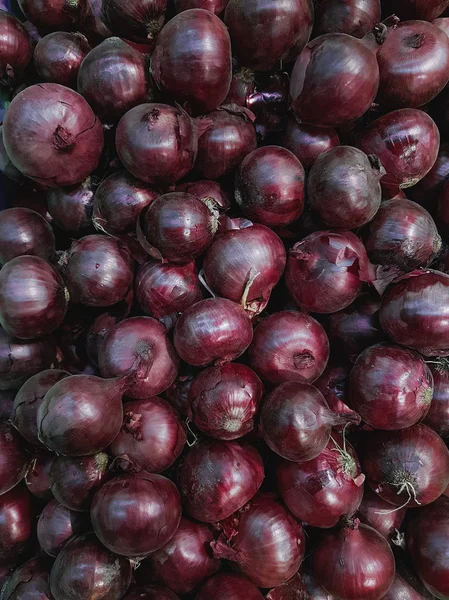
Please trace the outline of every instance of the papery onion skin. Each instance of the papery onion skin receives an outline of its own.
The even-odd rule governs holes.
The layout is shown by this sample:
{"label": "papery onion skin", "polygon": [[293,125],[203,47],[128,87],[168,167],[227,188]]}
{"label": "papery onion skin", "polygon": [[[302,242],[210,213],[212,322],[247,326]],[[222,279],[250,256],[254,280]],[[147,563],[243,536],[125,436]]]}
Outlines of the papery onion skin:
{"label": "papery onion skin", "polygon": [[85,182],[77,185],[65,188],[52,188],[47,191],[47,202],[48,210],[55,224],[72,237],[81,237],[93,232],[92,217],[94,197],[94,193],[91,179],[87,178]]}
{"label": "papery onion skin", "polygon": [[449,452],[441,438],[430,428],[422,424],[418,424],[408,428],[397,431],[376,431],[366,436],[364,446],[360,453],[363,470],[366,476],[368,485],[385,500],[396,506],[414,507],[429,504],[438,498],[445,490],[449,482]]}
{"label": "papery onion skin", "polygon": [[183,500],[183,504],[188,515],[202,522],[213,523],[228,517],[243,506],[256,494],[264,478],[264,469],[262,459],[256,450],[251,446],[233,441],[226,442],[206,439],[194,446],[184,458],[179,471],[178,484]]}
{"label": "papery onion skin", "polygon": [[36,212],[26,208],[11,208],[0,212],[0,264],[4,264],[17,256],[28,255],[38,256],[46,260],[50,261],[53,257],[55,249],[55,240],[53,232],[50,225],[41,215]]}
{"label": "papery onion skin", "polygon": [[95,495],[91,507],[91,517],[94,530],[101,542],[114,553],[122,556],[143,557],[163,547],[174,535],[179,525],[181,514],[181,506],[179,493],[174,483],[164,477],[142,471],[135,474],[125,474],[114,478],[102,486]]}
{"label": "papery onion skin", "polygon": [[113,554],[103,547],[92,532],[85,535],[76,537],[67,544],[58,555],[51,571],[50,584],[51,592],[55,600],[90,600],[93,596],[99,600],[120,600],[128,588],[131,581],[132,570],[130,562],[126,559]]}
{"label": "papery onion skin", "polygon": [[67,292],[62,277],[48,262],[38,256],[19,256],[9,261],[0,271],[0,322],[2,326],[10,335],[23,339],[32,339],[44,336],[55,330],[62,322],[66,312],[68,301]]}
{"label": "papery onion skin", "polygon": [[285,130],[282,145],[293,153],[300,161],[306,171],[310,169],[318,157],[323,153],[340,144],[340,140],[336,130],[332,128],[319,127],[298,122],[295,118],[291,117],[288,121]]}
{"label": "papery onion skin", "polygon": [[214,13],[201,9],[191,9],[177,15],[167,23],[157,38],[155,48],[151,60],[151,73],[158,87],[180,103],[186,102],[189,108],[196,113],[212,111],[222,104],[228,93],[231,81],[231,44],[228,31],[222,21]]}
{"label": "papery onion skin", "polygon": [[229,0],[174,0],[175,8],[177,13],[194,8],[198,8],[208,10],[218,15],[223,13]]}
{"label": "papery onion skin", "polygon": [[102,4],[102,18],[106,24],[112,31],[125,37],[135,42],[146,44],[153,44],[154,40],[163,26],[165,13],[167,6],[167,0],[132,0],[125,4],[120,0],[105,0]]}
{"label": "papery onion skin", "polygon": [[246,600],[263,600],[263,595],[255,585],[251,581],[239,574],[227,573],[219,573],[207,581],[199,590],[195,600],[209,600],[215,597],[219,594],[220,600],[241,600],[242,597]]}
{"label": "papery onion skin", "polygon": [[0,422],[0,495],[6,493],[19,483],[25,476],[29,466],[31,458],[26,452],[24,442],[20,436],[11,425],[5,422]]}
{"label": "papery onion skin", "polygon": [[250,318],[242,307],[224,298],[211,298],[199,302],[188,308],[177,321],[174,332],[174,345],[180,357],[189,364],[195,366],[205,366],[213,362],[219,364],[236,359],[247,349],[252,340],[253,332]]}
{"label": "papery onion skin", "polygon": [[84,516],[79,513],[75,513],[57,502],[57,500],[51,500],[44,508],[39,517],[37,524],[37,538],[42,549],[51,556],[57,556],[64,545],[72,536],[80,534],[85,530],[88,523]]}
{"label": "papery onion skin", "polygon": [[2,48],[0,52],[0,82],[7,83],[12,81],[25,70],[31,60],[33,52],[30,38],[28,33],[20,21],[14,16],[3,10],[0,13],[0,36],[2,40]]}
{"label": "papery onion skin", "polygon": [[401,20],[423,19],[422,20],[431,21],[439,16],[449,5],[448,0],[382,0],[387,5],[386,8],[388,14],[396,13]]}
{"label": "papery onion skin", "polygon": [[[335,413],[341,415],[347,414],[356,420],[357,414],[348,405],[349,379],[350,367],[344,365],[334,364],[330,362],[323,373],[321,377],[314,382],[314,386],[322,393],[330,409]],[[346,424],[334,426],[337,431],[343,431]]]}
{"label": "papery onion skin", "polygon": [[145,586],[141,586],[134,588],[128,593],[123,598],[123,600],[179,600],[179,597],[173,592],[166,588],[156,585],[147,585]]}
{"label": "papery onion skin", "polygon": [[449,367],[444,363],[440,364],[429,364],[434,380],[434,391],[429,410],[423,422],[437,433],[444,439],[449,438]]}
{"label": "papery onion skin", "polygon": [[449,313],[449,275],[428,269],[413,272],[392,283],[387,289],[383,297],[379,314],[381,326],[388,335],[397,343],[417,350],[426,356],[449,356],[448,330],[449,324],[447,317]]}
{"label": "papery onion skin", "polygon": [[342,4],[339,0],[315,0],[315,11],[314,32],[315,36],[333,32],[349,34],[357,38],[363,38],[367,33],[371,32],[381,19],[381,11],[380,0],[357,0]]}
{"label": "papery onion skin", "polygon": [[406,507],[399,508],[392,510],[391,504],[381,498],[366,485],[363,498],[357,513],[362,522],[372,527],[382,534],[386,539],[391,540],[396,537],[404,519],[407,509]]}
{"label": "papery onion skin", "polygon": [[41,500],[48,501],[54,497],[51,490],[52,483],[51,482],[50,473],[55,456],[54,453],[44,452],[45,453],[40,453],[32,460],[31,465],[25,477],[25,484],[30,493]]}
{"label": "papery onion skin", "polygon": [[[377,93],[379,81],[379,71],[374,51],[359,40],[345,34],[334,33],[321,36],[311,41],[305,48],[297,59],[291,77],[290,91],[293,111],[298,120],[314,125],[334,127],[358,118],[368,110]],[[365,152],[369,154],[376,152]]]}
{"label": "papery onion skin", "polygon": [[100,122],[82,96],[70,89],[55,83],[43,83],[27,88],[15,97],[5,116],[3,128],[3,137],[6,150],[13,163],[23,174],[40,183],[50,187],[59,187],[71,185],[81,182],[97,167],[103,147],[103,130]]}
{"label": "papery onion skin", "polygon": [[33,498],[24,485],[20,484],[11,489],[7,492],[0,495],[0,559],[5,561],[17,556],[27,549],[30,544],[34,528],[34,515]]}
{"label": "papery onion skin", "polygon": [[189,391],[189,406],[194,424],[205,434],[220,440],[233,440],[245,435],[253,430],[263,392],[263,386],[258,376],[246,365],[235,363],[227,363],[221,366],[215,366],[202,370],[193,381]]}
{"label": "papery onion skin", "polygon": [[211,198],[215,203],[220,212],[223,212],[230,208],[230,200],[228,195],[218,182],[207,180],[200,180],[198,181],[188,182],[177,185],[175,191],[186,192],[195,196],[204,202],[206,199]]}
{"label": "papery onion skin", "polygon": [[51,600],[49,584],[51,565],[51,560],[45,556],[37,556],[28,560],[16,568],[7,581],[2,589],[2,596],[3,600],[16,600],[19,598],[22,600]]}
{"label": "papery onion skin", "polygon": [[74,30],[78,28],[87,14],[88,6],[87,0],[76,0],[73,2],[66,0],[45,0],[41,1],[33,0],[18,0],[19,6],[28,20],[40,30],[44,32]]}
{"label": "papery onion skin", "polygon": [[38,43],[34,52],[34,66],[42,81],[56,83],[70,87],[76,87],[77,77],[82,61],[89,52],[91,48],[85,36],[78,32],[74,33],[57,31],[44,36]]}

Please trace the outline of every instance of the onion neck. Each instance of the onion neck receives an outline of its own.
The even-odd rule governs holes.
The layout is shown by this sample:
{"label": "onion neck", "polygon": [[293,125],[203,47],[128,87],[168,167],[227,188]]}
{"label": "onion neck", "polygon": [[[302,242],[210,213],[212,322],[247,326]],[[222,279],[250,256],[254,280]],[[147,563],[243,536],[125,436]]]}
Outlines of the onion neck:
{"label": "onion neck", "polygon": [[76,137],[64,127],[59,124],[53,134],[53,144],[56,150],[64,152],[72,149],[75,145]]}

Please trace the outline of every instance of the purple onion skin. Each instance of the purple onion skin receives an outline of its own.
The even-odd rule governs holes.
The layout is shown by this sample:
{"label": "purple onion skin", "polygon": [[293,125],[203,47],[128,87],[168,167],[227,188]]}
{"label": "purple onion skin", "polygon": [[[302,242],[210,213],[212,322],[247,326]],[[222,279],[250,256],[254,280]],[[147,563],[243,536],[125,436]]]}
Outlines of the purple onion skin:
{"label": "purple onion skin", "polygon": [[55,238],[51,227],[47,221],[38,213],[26,208],[11,208],[0,212],[0,264],[4,264],[17,256],[28,255],[38,256],[48,261],[53,258],[55,250]]}
{"label": "purple onion skin", "polygon": [[148,585],[144,586],[140,586],[132,589],[122,600],[179,600],[179,597],[175,593],[168,589],[157,585]]}
{"label": "purple onion skin", "polygon": [[19,598],[22,600],[51,600],[49,584],[51,565],[51,560],[45,556],[37,556],[28,560],[16,568],[5,585],[2,598],[5,600],[15,600]]}
{"label": "purple onion skin", "polygon": [[151,63],[152,75],[159,89],[168,94],[178,102],[185,103],[195,113],[210,112],[223,103],[228,93],[232,77],[231,62],[231,43],[227,29],[221,20],[213,13],[202,9],[194,9],[178,14],[166,24],[157,39]]}
{"label": "purple onion skin", "polygon": [[174,332],[174,345],[179,355],[184,361],[193,366],[205,366],[211,363],[220,364],[237,359],[247,348],[252,340],[253,332],[250,318],[242,307],[224,298],[211,298],[199,302],[188,308],[177,321]]}
{"label": "purple onion skin", "polygon": [[152,45],[155,39],[163,25],[165,12],[167,7],[167,0],[132,0],[125,4],[120,0],[105,0],[102,4],[102,19],[112,31],[123,36],[128,39],[138,43]]}
{"label": "purple onion skin", "polygon": [[384,8],[388,14],[395,14],[403,21],[416,19],[421,20],[431,21],[440,16],[449,5],[448,0],[382,0]]}
{"label": "purple onion skin", "polygon": [[33,498],[24,485],[22,484],[16,486],[7,492],[0,495],[0,560],[5,561],[17,557],[29,547],[35,526],[34,519],[34,515]]}
{"label": "purple onion skin", "polygon": [[413,272],[392,283],[387,289],[383,297],[379,315],[382,328],[396,343],[415,349],[426,356],[445,356],[449,355],[448,329],[449,325],[449,275],[428,269]]}
{"label": "purple onion skin", "polygon": [[178,528],[181,516],[181,506],[179,493],[174,483],[164,477],[142,471],[132,475],[127,474],[116,477],[102,486],[93,499],[91,510],[91,517],[95,533],[106,547],[120,556],[143,557],[163,547],[173,536]]}
{"label": "purple onion skin", "polygon": [[201,522],[212,523],[222,520],[241,508],[255,495],[263,481],[264,475],[263,461],[257,451],[251,446],[233,441],[204,440],[192,447],[183,460],[180,467],[178,479],[178,484],[183,500],[183,504],[188,515]]}
{"label": "purple onion skin", "polygon": [[[346,366],[334,365],[331,362],[327,367],[322,376],[314,382],[314,386],[322,393],[330,409],[335,413],[341,415],[347,414],[356,419],[357,414],[348,405],[348,393],[350,368]],[[337,431],[342,432],[346,424],[334,427]]]}
{"label": "purple onion skin", "polygon": [[132,568],[129,560],[115,555],[102,546],[93,533],[76,537],[66,544],[55,560],[50,577],[50,587],[54,600],[90,600],[94,598],[101,600],[121,600],[131,582]]}
{"label": "purple onion skin", "polygon": [[6,493],[19,483],[25,476],[32,458],[26,452],[24,441],[11,425],[5,422],[0,422],[0,494]]}
{"label": "purple onion skin", "polygon": [[50,473],[55,455],[52,453],[45,452],[43,453],[39,453],[32,461],[25,478],[25,483],[28,490],[32,495],[44,501],[52,500],[53,496],[51,489],[52,484],[50,477]]}
{"label": "purple onion skin", "polygon": [[56,225],[72,237],[78,238],[93,232],[92,215],[93,211],[94,193],[92,183],[90,177],[82,183],[66,188],[52,188],[47,191],[47,201],[48,211]]}
{"label": "purple onion skin", "polygon": [[259,590],[252,582],[242,575],[231,573],[219,573],[208,580],[199,590],[195,600],[209,600],[212,598],[220,597],[220,600],[241,600],[243,597],[246,600],[263,600],[263,595]]}
{"label": "purple onion skin", "polygon": [[432,401],[428,412],[423,422],[437,433],[444,439],[449,438],[449,370],[445,364],[430,364],[429,366],[433,376],[434,382],[434,391]]}
{"label": "purple onion skin", "polygon": [[221,15],[224,11],[227,5],[229,0],[175,0],[174,3],[177,14],[178,13],[191,9],[197,8],[207,10],[217,15]]}
{"label": "purple onion skin", "polygon": [[314,35],[317,36],[328,33],[344,33],[359,38],[363,38],[367,33],[371,32],[381,19],[381,11],[380,0],[357,0],[342,4],[339,0],[315,0],[315,10]]}
{"label": "purple onion skin", "polygon": [[223,189],[218,182],[207,180],[198,180],[200,181],[189,182],[177,185],[175,191],[188,193],[194,195],[204,202],[206,199],[211,198],[215,203],[219,211],[223,212],[230,208],[231,204],[228,194]]}
{"label": "purple onion skin", "polygon": [[80,67],[77,79],[77,90],[87,101],[101,121],[107,123],[117,120],[132,108],[145,102],[147,96],[148,86],[146,71],[146,64],[144,55],[119,38],[113,37],[104,41],[89,52]]}
{"label": "purple onion skin", "polygon": [[293,111],[298,120],[314,125],[326,127],[333,127],[356,119],[365,113],[372,103],[377,93],[379,81],[379,72],[375,53],[360,40],[345,34],[333,33],[321,36],[311,41],[297,58],[291,77],[290,90]]}
{"label": "purple onion skin", "polygon": [[288,121],[285,130],[282,145],[294,154],[299,160],[306,171],[310,170],[318,157],[323,153],[339,145],[340,141],[336,130],[332,128],[321,127],[300,123],[292,117]]}
{"label": "purple onion skin", "polygon": [[28,87],[14,98],[5,116],[3,128],[3,137],[6,150],[14,165],[26,176],[46,186],[59,187],[73,185],[82,181],[97,167],[103,147],[103,127],[83,97],[67,87],[52,83],[46,83]]}
{"label": "purple onion skin", "polygon": [[57,500],[51,500],[44,508],[39,517],[37,524],[37,538],[42,549],[51,556],[55,557],[70,538],[81,533],[85,530],[88,523],[84,515],[72,511],[57,502]]}
{"label": "purple onion skin", "polygon": [[28,33],[20,21],[14,16],[3,10],[0,13],[0,34],[2,41],[2,47],[0,55],[0,82],[8,84],[13,82],[14,79],[24,71],[30,62],[32,57],[32,44]]}
{"label": "purple onion skin", "polygon": [[23,339],[35,339],[48,334],[55,330],[62,322],[66,313],[68,301],[67,293],[62,276],[47,262],[38,256],[19,256],[8,262],[0,271],[0,322],[3,327],[10,335]]}
{"label": "purple onion skin", "polygon": [[77,30],[80,25],[87,14],[88,8],[88,0],[76,0],[72,2],[68,0],[45,0],[41,1],[31,0],[18,0],[19,7],[27,18],[32,23],[42,32],[63,31]]}
{"label": "purple onion skin", "polygon": [[74,33],[58,31],[44,36],[38,43],[34,52],[34,65],[38,74],[43,81],[51,83],[56,83],[70,87],[76,87],[78,72],[84,59],[91,49],[89,43],[84,35],[78,32]]}
{"label": "purple onion skin", "polygon": [[361,521],[379,531],[386,539],[391,540],[396,537],[400,529],[408,508],[398,508],[392,512],[391,509],[391,504],[384,500],[377,494],[368,487],[366,487],[364,493],[363,499],[358,509],[357,514]]}

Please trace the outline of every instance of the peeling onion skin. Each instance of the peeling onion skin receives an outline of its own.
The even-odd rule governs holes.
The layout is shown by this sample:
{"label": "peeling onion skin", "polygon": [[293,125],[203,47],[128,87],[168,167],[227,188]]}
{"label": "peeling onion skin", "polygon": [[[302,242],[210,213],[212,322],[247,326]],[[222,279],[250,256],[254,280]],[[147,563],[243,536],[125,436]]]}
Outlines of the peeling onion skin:
{"label": "peeling onion skin", "polygon": [[34,519],[34,515],[33,498],[24,485],[20,484],[0,496],[0,560],[5,561],[17,557],[30,546],[35,524]]}
{"label": "peeling onion skin", "polygon": [[288,121],[286,126],[282,145],[293,153],[300,161],[306,171],[310,170],[318,157],[323,153],[340,144],[339,136],[334,128],[326,127],[319,127],[298,122],[293,116]]}
{"label": "peeling onion skin", "polygon": [[153,45],[156,38],[164,23],[167,4],[167,0],[131,0],[125,3],[120,0],[104,0],[102,3],[102,10],[101,15],[102,19],[109,28],[118,35],[119,34],[132,41],[143,44]]}
{"label": "peeling onion skin", "polygon": [[343,3],[338,0],[315,0],[315,10],[314,35],[316,36],[328,33],[344,33],[358,38],[362,38],[374,28],[381,20],[381,11],[380,0],[355,0]]}
{"label": "peeling onion skin", "polygon": [[263,600],[264,597],[257,587],[249,580],[241,575],[230,573],[220,573],[210,578],[200,589],[195,600],[207,600],[218,597],[222,600],[241,600],[243,597],[246,600]]}
{"label": "peeling onion skin", "polygon": [[74,33],[57,31],[44,36],[38,43],[34,52],[34,66],[41,79],[46,82],[52,83],[56,83],[70,87],[76,87],[78,72],[85,57],[89,52],[91,48],[85,36],[78,32]]}
{"label": "peeling onion skin", "polygon": [[26,18],[42,32],[77,30],[82,23],[88,12],[88,0],[18,0],[18,3]]}
{"label": "peeling onion skin", "polygon": [[430,364],[430,369],[433,375],[434,381],[434,391],[430,408],[423,422],[441,436],[446,441],[449,437],[449,369],[447,365],[443,363],[441,364]]}
{"label": "peeling onion skin", "polygon": [[28,33],[20,21],[14,16],[5,11],[0,11],[0,34],[2,41],[2,47],[0,53],[0,82],[11,82],[24,71],[32,59],[33,53],[31,41]]}

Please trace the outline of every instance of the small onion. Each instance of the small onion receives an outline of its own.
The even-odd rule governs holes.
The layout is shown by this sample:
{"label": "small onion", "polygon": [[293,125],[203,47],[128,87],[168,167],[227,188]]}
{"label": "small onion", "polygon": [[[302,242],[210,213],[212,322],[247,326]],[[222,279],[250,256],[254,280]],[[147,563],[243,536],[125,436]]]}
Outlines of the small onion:
{"label": "small onion", "polygon": [[177,185],[175,191],[188,193],[197,197],[204,202],[207,199],[211,199],[215,202],[216,206],[220,212],[223,212],[230,208],[230,200],[228,195],[220,185],[219,182],[207,180],[200,180],[198,181],[188,182]]}
{"label": "small onion", "polygon": [[335,129],[322,127],[300,123],[292,117],[288,121],[285,130],[282,145],[289,150],[298,158],[305,169],[309,170],[320,155],[334,147],[338,146],[340,142],[338,135]]}
{"label": "small onion", "polygon": [[16,486],[0,496],[0,560],[5,561],[17,556],[23,552],[29,547],[34,527],[34,509],[31,495],[23,484]]}
{"label": "small onion", "polygon": [[28,32],[20,21],[14,16],[5,11],[1,10],[0,15],[0,36],[2,40],[2,47],[0,51],[0,83],[5,84],[11,83],[15,78],[23,73],[30,62],[33,55],[31,41]]}
{"label": "small onion", "polygon": [[59,31],[44,36],[38,43],[34,52],[34,65],[37,72],[41,79],[46,82],[56,83],[70,87],[76,87],[78,72],[85,56],[88,54],[91,48],[85,36],[78,32],[74,33]]}
{"label": "small onion", "polygon": [[73,536],[82,533],[86,528],[87,523],[85,517],[79,513],[74,512],[60,504],[55,500],[51,500],[44,508],[39,517],[37,524],[37,538],[42,549],[51,556],[57,556],[64,545]]}
{"label": "small onion", "polygon": [[38,256],[46,260],[50,261],[53,257],[55,250],[55,238],[51,227],[48,223],[41,215],[36,212],[26,208],[11,208],[0,212],[0,264],[4,264],[17,256],[28,255]]}
{"label": "small onion", "polygon": [[82,22],[87,14],[88,8],[88,0],[18,0],[19,7],[28,20],[40,30],[46,32],[57,31],[76,30]]}
{"label": "small onion", "polygon": [[102,17],[107,26],[113,31],[125,37],[130,40],[143,44],[151,44],[155,39],[163,25],[165,13],[167,6],[167,0],[134,0],[124,3],[120,0],[104,0],[102,3]]}
{"label": "small onion", "polygon": [[396,538],[407,511],[405,507],[394,509],[392,510],[391,504],[384,500],[377,494],[367,487],[357,513],[361,521],[375,529],[389,540]]}
{"label": "small onion", "polygon": [[363,38],[367,33],[371,32],[381,19],[381,11],[380,0],[352,0],[351,2],[342,4],[339,0],[315,0],[315,10],[314,33],[317,35],[336,32],[349,34],[357,38]]}
{"label": "small onion", "polygon": [[449,366],[444,362],[434,364],[429,365],[434,381],[434,391],[429,410],[423,422],[435,431],[444,439],[449,438]]}
{"label": "small onion", "polygon": [[195,600],[209,600],[212,598],[220,598],[220,600],[240,600],[243,598],[246,600],[263,600],[263,595],[259,590],[252,582],[242,575],[230,573],[220,573],[210,578],[200,589]]}
{"label": "small onion", "polygon": [[66,188],[50,188],[47,192],[47,201],[48,211],[52,218],[55,224],[72,237],[81,237],[93,232],[92,218],[94,195],[93,187],[91,179],[87,178],[83,183]]}
{"label": "small onion", "polygon": [[0,422],[0,495],[6,493],[19,483],[25,476],[28,469],[31,457],[27,455],[22,438],[18,434],[11,425],[5,422]]}
{"label": "small onion", "polygon": [[50,473],[55,456],[54,453],[44,452],[46,453],[39,453],[32,461],[25,478],[25,483],[29,492],[34,496],[41,500],[48,501],[53,498],[51,487]]}

